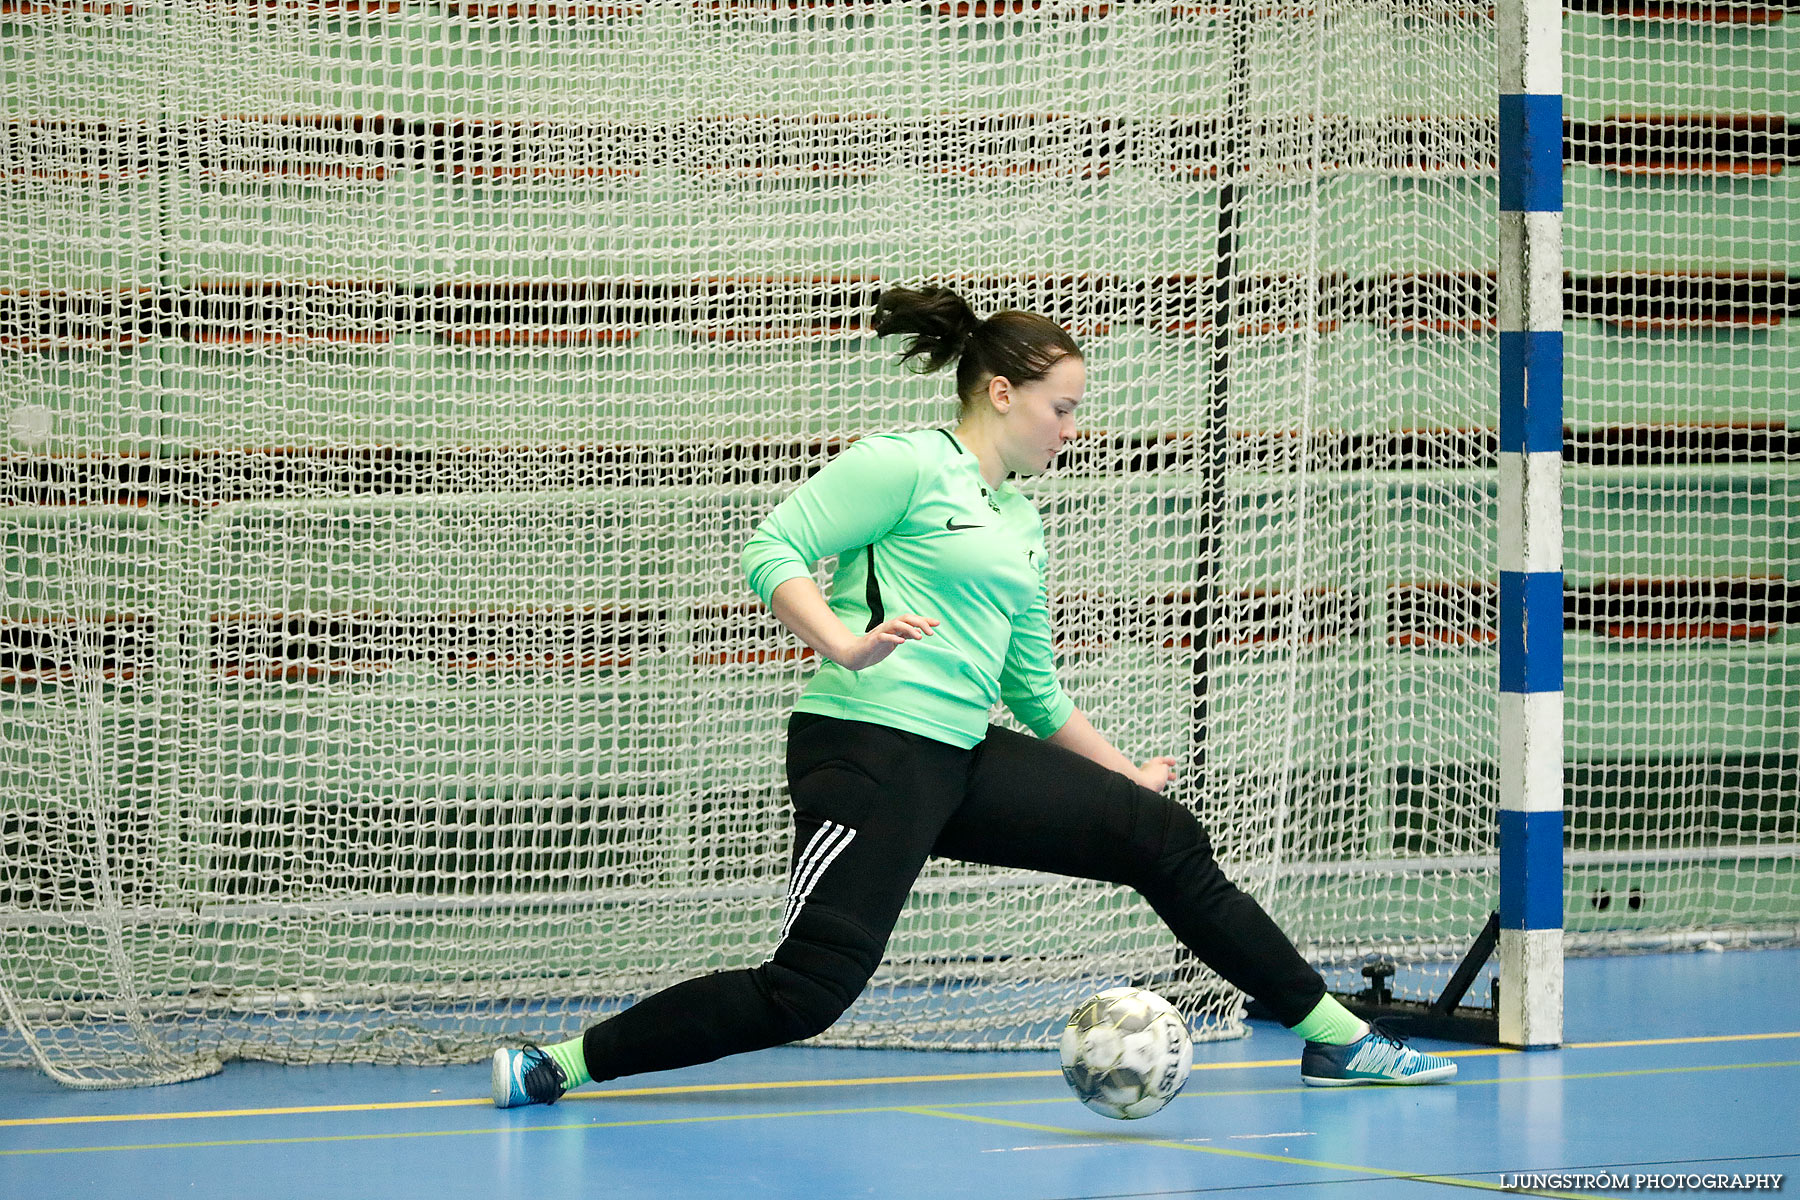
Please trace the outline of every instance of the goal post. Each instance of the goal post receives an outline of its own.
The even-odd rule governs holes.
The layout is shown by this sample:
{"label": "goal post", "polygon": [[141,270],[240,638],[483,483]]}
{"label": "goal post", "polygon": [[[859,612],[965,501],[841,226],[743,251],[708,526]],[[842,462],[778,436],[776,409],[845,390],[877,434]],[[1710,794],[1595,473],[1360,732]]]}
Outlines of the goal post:
{"label": "goal post", "polygon": [[1562,1040],[1563,896],[1563,444],[1562,93],[1561,0],[1498,0],[1500,236],[1498,315],[1500,349],[1498,466],[1499,672],[1499,951],[1498,1041],[1529,1049],[1559,1046]]}

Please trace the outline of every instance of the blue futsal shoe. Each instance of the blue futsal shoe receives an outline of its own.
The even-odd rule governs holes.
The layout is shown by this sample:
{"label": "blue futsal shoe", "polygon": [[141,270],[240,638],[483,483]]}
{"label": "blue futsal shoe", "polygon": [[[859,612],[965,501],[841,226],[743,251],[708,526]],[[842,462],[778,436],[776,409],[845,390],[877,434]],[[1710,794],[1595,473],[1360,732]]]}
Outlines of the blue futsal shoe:
{"label": "blue futsal shoe", "polygon": [[1448,1058],[1420,1053],[1406,1045],[1404,1039],[1384,1029],[1377,1022],[1365,1036],[1347,1045],[1335,1046],[1307,1041],[1301,1060],[1302,1082],[1310,1086],[1337,1087],[1370,1084],[1419,1084],[1443,1081],[1455,1076],[1458,1066]]}
{"label": "blue futsal shoe", "polygon": [[566,1078],[560,1065],[544,1050],[534,1045],[521,1050],[501,1048],[494,1052],[492,1063],[492,1095],[495,1108],[507,1108],[532,1104],[554,1104],[566,1091]]}

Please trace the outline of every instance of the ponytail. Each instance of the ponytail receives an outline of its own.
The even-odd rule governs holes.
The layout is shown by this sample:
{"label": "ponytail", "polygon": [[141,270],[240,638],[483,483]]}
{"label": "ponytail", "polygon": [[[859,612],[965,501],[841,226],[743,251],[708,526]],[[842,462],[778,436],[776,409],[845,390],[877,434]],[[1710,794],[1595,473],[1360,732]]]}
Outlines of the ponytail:
{"label": "ponytail", "polygon": [[876,335],[911,334],[899,358],[902,365],[915,358],[923,359],[911,368],[921,374],[935,372],[962,355],[969,337],[982,324],[967,301],[951,289],[932,286],[917,290],[900,287],[890,289],[881,295],[873,319],[873,327]]}
{"label": "ponytail", "polygon": [[1007,309],[981,321],[965,299],[949,288],[930,286],[919,289],[896,287],[881,294],[872,322],[876,336],[911,335],[898,359],[920,373],[933,373],[953,361],[957,362],[957,390],[965,408],[985,392],[989,379],[999,376],[1019,385],[1041,379],[1064,357],[1082,357],[1077,343],[1062,327],[1042,315]]}

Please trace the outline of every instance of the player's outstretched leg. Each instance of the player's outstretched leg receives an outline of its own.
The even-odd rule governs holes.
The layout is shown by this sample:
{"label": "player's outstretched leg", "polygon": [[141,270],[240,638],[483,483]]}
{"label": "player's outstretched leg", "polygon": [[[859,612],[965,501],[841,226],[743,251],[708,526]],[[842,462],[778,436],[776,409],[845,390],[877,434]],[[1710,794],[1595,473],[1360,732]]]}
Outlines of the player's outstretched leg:
{"label": "player's outstretched leg", "polygon": [[565,1093],[567,1080],[563,1070],[549,1052],[536,1045],[520,1050],[501,1048],[494,1052],[492,1063],[492,1096],[495,1107],[507,1108],[531,1104],[552,1104]]}
{"label": "player's outstretched leg", "polygon": [[497,1107],[553,1102],[573,1087],[651,1071],[669,1070],[809,1038],[829,1028],[859,995],[881,962],[887,940],[948,813],[960,802],[968,751],[873,725],[798,714],[790,724],[788,771],[796,822],[788,901],[781,940],[770,959],[756,968],[718,972],[686,980],[643,999],[570,1040],[521,1051],[502,1049],[494,1055],[493,1098]]}
{"label": "player's outstretched leg", "polygon": [[1373,1083],[1430,1083],[1452,1078],[1457,1067],[1445,1057],[1420,1055],[1386,1030],[1372,1030],[1327,992],[1324,981],[1253,898],[1236,887],[1220,870],[1204,827],[1184,806],[1063,748],[992,726],[975,759],[969,794],[940,837],[935,852],[946,857],[1126,884],[1142,894],[1181,941],[1218,974],[1256,999],[1306,1043],[1302,1071],[1305,1082],[1327,1086]]}
{"label": "player's outstretched leg", "polygon": [[1306,1043],[1301,1062],[1302,1081],[1310,1086],[1335,1087],[1371,1084],[1422,1084],[1447,1080],[1457,1073],[1457,1065],[1446,1057],[1421,1053],[1407,1045],[1404,1039],[1376,1021],[1365,1035],[1347,1045],[1332,1045],[1311,1041]]}

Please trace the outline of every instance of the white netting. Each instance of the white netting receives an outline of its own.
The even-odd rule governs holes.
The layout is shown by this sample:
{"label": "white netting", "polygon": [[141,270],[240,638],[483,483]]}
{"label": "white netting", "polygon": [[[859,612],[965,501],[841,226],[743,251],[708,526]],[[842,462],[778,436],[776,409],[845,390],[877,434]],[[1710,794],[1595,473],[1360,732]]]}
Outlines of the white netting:
{"label": "white netting", "polygon": [[1788,171],[1800,157],[1800,34],[1778,8],[1661,9],[1669,19],[1629,22],[1571,13],[1564,34],[1569,149],[1565,183],[1570,311],[1566,329],[1567,690],[1570,770],[1567,928],[1590,945],[1796,938],[1800,931],[1796,797],[1800,797],[1800,544],[1794,520],[1800,500],[1800,363],[1788,277],[1800,254],[1800,194]]}
{"label": "white netting", "polygon": [[[637,4],[30,4],[6,17],[8,171],[0,378],[9,430],[0,896],[0,994],[15,1033],[1,1051],[90,1086],[181,1077],[234,1054],[287,1060],[472,1061],[506,1034],[567,1035],[623,1001],[703,969],[759,963],[773,946],[788,854],[780,725],[811,667],[738,577],[738,550],[757,519],[851,436],[950,421],[944,382],[907,377],[861,326],[883,285],[951,282],[980,308],[1035,308],[1070,324],[1089,355],[1088,438],[1031,491],[1046,513],[1065,683],[1127,754],[1205,754],[1176,790],[1203,813],[1231,866],[1343,985],[1366,950],[1440,964],[1460,956],[1494,902],[1496,235],[1493,18],[1479,5],[1335,0],[1283,9],[1164,4],[645,3]],[[1233,1032],[1238,999],[1193,973],[1143,904],[1119,890],[935,864],[922,881],[873,988],[831,1036],[876,1045],[1043,1045],[1074,1001],[1104,982],[1141,978],[1182,997],[1204,1033]],[[1763,638],[1702,692],[1575,694],[1578,752],[1661,745],[1662,702],[1709,703],[1717,743],[1795,746],[1794,673]],[[1684,380],[1792,406],[1794,366],[1765,339],[1754,379],[1705,338],[1598,356],[1575,337],[1621,415],[1698,345],[1709,366]],[[1726,862],[1742,904],[1637,914],[1645,931],[1793,924],[1792,880]],[[1785,570],[1780,476],[1739,471],[1764,508],[1731,509],[1743,575]],[[1570,479],[1604,533],[1635,481]],[[1793,844],[1792,775],[1766,790],[1770,840]],[[1792,208],[1742,249],[1745,263],[1783,263]],[[1679,810],[1688,829],[1718,821],[1696,784]],[[1686,648],[1604,662],[1677,671]]]}

